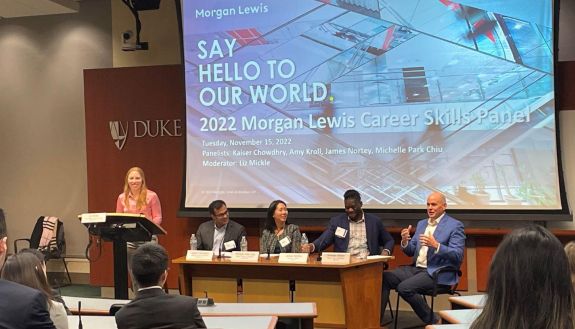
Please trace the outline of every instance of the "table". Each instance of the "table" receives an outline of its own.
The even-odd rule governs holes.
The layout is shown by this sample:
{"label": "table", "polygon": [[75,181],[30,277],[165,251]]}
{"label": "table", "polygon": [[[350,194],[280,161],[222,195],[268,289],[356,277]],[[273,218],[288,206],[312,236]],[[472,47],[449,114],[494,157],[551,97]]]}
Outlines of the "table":
{"label": "table", "polygon": [[428,325],[424,328],[427,329],[468,329],[470,328],[470,324],[450,324],[440,325],[434,324],[436,325]]}
{"label": "table", "polygon": [[217,303],[213,306],[207,307],[198,307],[203,318],[216,316],[221,317],[254,316],[274,316],[280,318],[299,319],[302,329],[313,329],[313,321],[317,316],[316,303]]}
{"label": "table", "polygon": [[451,309],[481,309],[484,307],[487,297],[486,293],[479,295],[457,296],[448,297],[451,304]]}
{"label": "table", "polygon": [[[208,328],[229,329],[274,329],[277,323],[277,317],[273,316],[246,316],[244,317],[208,317],[203,319]],[[107,316],[81,316],[83,329],[117,329],[115,317]],[[78,328],[79,318],[78,316],[68,316],[68,328]]]}
{"label": "table", "polygon": [[111,306],[115,304],[127,304],[131,300],[123,299],[116,299],[94,298],[76,297],[66,296],[62,296],[63,299],[66,305],[70,310],[74,314],[78,314],[78,302],[81,301],[81,309],[82,315],[109,315],[109,311]]}
{"label": "table", "polygon": [[326,281],[341,283],[345,315],[345,323],[347,328],[379,328],[383,263],[388,260],[383,258],[362,260],[352,258],[349,264],[339,265],[323,264],[312,254],[306,264],[293,264],[279,263],[277,258],[266,259],[262,258],[257,262],[234,262],[226,258],[215,258],[210,261],[187,261],[184,256],[171,261],[179,266],[179,276],[182,294],[190,295],[192,291],[192,279],[196,277],[240,278],[276,280]]}
{"label": "table", "polygon": [[442,319],[442,323],[453,324],[469,324],[473,322],[479,315],[482,311],[482,309],[461,309],[457,310],[445,310],[439,311],[439,315]]}
{"label": "table", "polygon": [[[207,307],[199,307],[198,309],[203,317],[226,317],[249,316],[275,316],[279,318],[285,318],[298,319],[303,329],[313,328],[313,321],[317,316],[316,303],[216,303],[216,305]],[[124,300],[97,298],[90,298],[62,296],[66,304],[73,314],[78,314],[78,301],[82,301],[82,315],[109,315],[109,309],[114,304],[127,304],[131,300]]]}

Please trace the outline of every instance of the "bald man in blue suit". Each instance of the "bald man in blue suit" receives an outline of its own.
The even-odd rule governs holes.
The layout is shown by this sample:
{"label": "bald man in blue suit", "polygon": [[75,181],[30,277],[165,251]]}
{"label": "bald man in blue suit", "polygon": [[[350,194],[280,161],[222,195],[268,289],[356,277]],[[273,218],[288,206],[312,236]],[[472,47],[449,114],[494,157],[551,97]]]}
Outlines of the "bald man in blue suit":
{"label": "bald man in blue suit", "polygon": [[[449,216],[445,211],[447,207],[445,196],[438,192],[434,192],[427,198],[427,213],[429,217],[418,222],[413,239],[410,235],[411,225],[401,231],[401,249],[407,255],[413,257],[413,264],[409,266],[402,266],[392,271],[385,272],[382,293],[381,318],[383,323],[383,313],[388,302],[390,290],[395,288],[401,297],[410,304],[412,308],[422,321],[437,323],[438,318],[431,314],[431,310],[420,294],[433,289],[432,273],[442,267],[447,266],[459,268],[463,259],[465,240],[464,227],[461,222]],[[458,277],[454,272],[445,272],[438,275],[438,284],[448,286],[457,283]]]}

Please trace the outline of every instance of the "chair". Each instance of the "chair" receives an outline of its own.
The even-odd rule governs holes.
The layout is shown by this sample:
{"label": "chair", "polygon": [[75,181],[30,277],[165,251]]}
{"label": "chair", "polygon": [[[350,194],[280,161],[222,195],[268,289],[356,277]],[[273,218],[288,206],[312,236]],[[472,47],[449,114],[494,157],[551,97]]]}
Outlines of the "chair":
{"label": "chair", "polygon": [[18,242],[24,241],[28,241],[28,248],[40,250],[44,255],[46,263],[47,262],[52,259],[61,259],[65,268],[69,284],[72,283],[70,275],[65,258],[66,246],[65,236],[63,224],[59,219],[57,220],[56,233],[56,244],[50,248],[40,248],[40,242],[42,235],[44,220],[45,216],[40,216],[37,220],[30,238],[14,239],[14,250],[16,254],[18,251]]}
{"label": "chair", "polygon": [[115,303],[117,304],[113,304],[110,306],[109,313],[110,316],[115,316],[115,314],[126,304]]}
{"label": "chair", "polygon": [[[427,324],[432,324],[433,320],[434,312],[434,298],[438,295],[443,294],[456,295],[460,296],[461,294],[456,291],[458,285],[459,279],[462,275],[462,271],[457,268],[450,266],[439,267],[435,272],[432,273],[433,285],[432,289],[423,293],[422,296],[426,301],[425,296],[431,297],[431,307],[430,319],[427,320]],[[456,273],[458,279],[456,284],[450,286],[442,285],[437,283],[439,273],[450,272]],[[398,319],[399,312],[398,314],[400,296],[398,294],[397,298],[395,314],[394,323],[394,329],[397,329]],[[393,311],[392,314],[393,317]]]}

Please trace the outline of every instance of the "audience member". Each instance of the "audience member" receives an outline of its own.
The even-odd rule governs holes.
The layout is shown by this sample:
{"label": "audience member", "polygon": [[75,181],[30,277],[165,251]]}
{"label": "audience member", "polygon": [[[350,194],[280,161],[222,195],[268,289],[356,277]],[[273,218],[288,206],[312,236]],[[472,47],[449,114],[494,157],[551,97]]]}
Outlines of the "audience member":
{"label": "audience member", "polygon": [[272,253],[276,254],[284,252],[300,252],[301,242],[301,234],[298,226],[287,222],[288,210],[285,202],[281,200],[275,200],[269,205],[263,231],[260,240],[260,253]]}
{"label": "audience member", "polygon": [[566,244],[564,249],[566,253],[568,259],[571,276],[571,279],[574,286],[575,286],[575,241],[570,241],[570,242]]}
{"label": "audience member", "polygon": [[302,251],[307,252],[322,251],[332,244],[336,252],[350,252],[352,256],[375,255],[390,255],[393,249],[394,241],[390,234],[387,232],[381,220],[376,216],[364,213],[360,193],[355,190],[349,190],[344,193],[344,205],[346,213],[331,218],[327,228],[318,239],[313,242],[302,246]]}
{"label": "audience member", "polygon": [[63,307],[50,299],[50,289],[47,283],[39,260],[32,254],[13,255],[9,257],[4,265],[4,260],[6,253],[6,236],[0,242],[0,268],[3,264],[0,282],[0,328],[6,329],[29,328],[47,329],[60,328],[67,328],[67,316]]}
{"label": "audience member", "polygon": [[[40,250],[32,248],[27,248],[20,250],[19,254],[20,253],[28,253],[32,254],[41,262],[44,273],[47,275],[46,270],[45,256]],[[53,300],[58,302],[62,304],[63,305],[65,309],[67,314],[69,315],[73,314],[71,312],[65,303],[65,302],[60,294],[60,292],[56,289],[51,288],[51,295]]]}
{"label": "audience member", "polygon": [[[462,263],[465,243],[464,225],[444,212],[447,207],[445,196],[437,191],[430,194],[427,200],[427,219],[420,220],[417,225],[413,240],[410,236],[411,225],[401,231],[401,249],[407,255],[413,257],[413,264],[409,266],[402,266],[392,271],[384,272],[382,291],[381,314],[381,321],[383,326],[383,317],[391,289],[396,289],[399,295],[408,302],[420,319],[426,323],[437,323],[440,319],[431,313],[431,309],[420,295],[433,289],[432,273],[441,267],[448,266],[458,269]],[[458,276],[452,272],[439,273],[438,280],[438,285],[452,285],[458,282]]]}
{"label": "audience member", "polygon": [[575,328],[573,316],[573,287],[570,279],[569,262],[561,244],[558,239],[545,228],[535,225],[528,226],[518,229],[507,235],[499,246],[492,260],[490,267],[487,289],[488,298],[481,314],[471,325],[470,329],[503,329],[518,328],[541,329],[571,329]]}
{"label": "audience member", "polygon": [[197,306],[197,299],[187,296],[166,294],[162,288],[167,278],[168,260],[168,255],[166,251],[161,245],[153,243],[146,243],[138,248],[134,253],[131,266],[132,276],[137,282],[139,287],[135,299],[121,308],[115,315],[116,324],[118,329],[168,328],[176,329],[183,328],[189,329],[198,328],[206,328]]}
{"label": "audience member", "polygon": [[229,219],[229,212],[226,203],[221,200],[216,200],[211,202],[208,208],[212,220],[201,224],[196,232],[197,246],[197,250],[213,250],[214,255],[218,255],[222,252],[231,251],[240,251],[240,244],[242,237],[246,235],[246,230],[241,224]]}

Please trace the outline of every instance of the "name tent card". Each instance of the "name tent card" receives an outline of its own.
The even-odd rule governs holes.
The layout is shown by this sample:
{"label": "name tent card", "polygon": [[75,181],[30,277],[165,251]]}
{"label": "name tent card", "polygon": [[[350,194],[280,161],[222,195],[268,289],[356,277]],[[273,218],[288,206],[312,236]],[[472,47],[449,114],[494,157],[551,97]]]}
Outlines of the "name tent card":
{"label": "name tent card", "polygon": [[322,254],[322,258],[321,263],[324,264],[331,264],[338,265],[349,264],[351,258],[350,253],[334,252],[323,252]]}
{"label": "name tent card", "polygon": [[213,257],[213,251],[209,250],[188,250],[186,256],[186,260],[189,261],[211,261]]}
{"label": "name tent card", "polygon": [[105,223],[106,219],[107,213],[84,213],[79,216],[82,224],[101,223]]}
{"label": "name tent card", "polygon": [[259,260],[259,252],[255,251],[233,251],[230,260],[233,262],[258,262]]}
{"label": "name tent card", "polygon": [[306,253],[281,253],[278,259],[278,263],[287,263],[302,264],[306,264],[308,260],[308,254]]}

